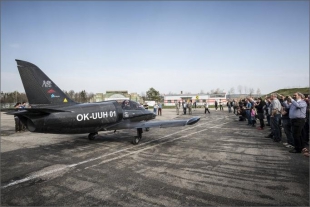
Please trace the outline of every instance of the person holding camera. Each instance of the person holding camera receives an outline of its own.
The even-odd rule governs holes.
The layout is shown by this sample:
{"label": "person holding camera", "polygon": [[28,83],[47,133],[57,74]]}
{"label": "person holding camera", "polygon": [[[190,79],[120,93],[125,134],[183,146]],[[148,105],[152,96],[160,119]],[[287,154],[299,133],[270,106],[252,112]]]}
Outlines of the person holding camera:
{"label": "person holding camera", "polygon": [[[284,106],[289,109],[289,117],[291,120],[292,129],[294,141],[294,149],[293,149],[288,152],[295,153],[301,153],[302,151],[306,146],[306,141],[302,138],[301,133],[303,128],[305,124],[306,113],[307,107],[307,103],[302,99],[304,99],[304,95],[300,92],[296,92],[295,94],[294,92],[293,99],[291,96],[287,96],[288,100],[285,101],[283,103]],[[289,99],[291,102],[291,104],[287,104]]]}
{"label": "person holding camera", "polygon": [[289,108],[286,108],[284,104],[282,103],[285,101],[287,101],[287,104],[290,105],[291,103],[291,102],[288,98],[288,96],[286,96],[283,100],[283,96],[280,95],[281,98],[280,101],[282,105],[282,110],[281,114],[282,114],[281,118],[282,122],[282,126],[286,135],[287,141],[288,142],[282,144],[285,145],[286,148],[294,148],[294,142],[291,123],[289,116]]}
{"label": "person holding camera", "polygon": [[262,100],[263,99],[259,97],[256,103],[255,102],[255,107],[257,111],[258,118],[260,122],[260,128],[259,126],[258,130],[263,130],[265,126],[264,119],[264,106],[267,104]]}

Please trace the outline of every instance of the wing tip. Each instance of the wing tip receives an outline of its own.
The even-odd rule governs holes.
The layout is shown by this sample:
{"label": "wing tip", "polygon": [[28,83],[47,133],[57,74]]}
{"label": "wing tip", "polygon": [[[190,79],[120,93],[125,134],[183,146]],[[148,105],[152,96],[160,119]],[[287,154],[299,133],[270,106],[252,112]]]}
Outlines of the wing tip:
{"label": "wing tip", "polygon": [[200,117],[193,117],[187,121],[187,125],[192,125],[196,123],[200,120]]}

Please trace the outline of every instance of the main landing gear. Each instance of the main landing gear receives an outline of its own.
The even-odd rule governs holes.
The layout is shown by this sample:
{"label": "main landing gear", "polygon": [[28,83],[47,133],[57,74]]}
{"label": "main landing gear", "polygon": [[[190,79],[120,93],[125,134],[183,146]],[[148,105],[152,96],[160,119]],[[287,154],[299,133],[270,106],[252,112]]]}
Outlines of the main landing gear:
{"label": "main landing gear", "polygon": [[[137,136],[135,136],[132,140],[132,144],[137,145],[140,141],[142,137],[143,129],[141,128],[137,128]],[[88,139],[90,140],[94,140],[98,134],[98,132],[93,132],[95,133],[91,133],[88,135]],[[116,129],[114,132],[115,134]]]}
{"label": "main landing gear", "polygon": [[140,141],[141,140],[143,131],[142,128],[137,128],[137,136],[134,137],[132,141],[132,144],[137,145]]}
{"label": "main landing gear", "polygon": [[95,138],[98,134],[98,132],[94,132],[96,133],[90,133],[88,136],[89,141],[90,140],[94,140]]}

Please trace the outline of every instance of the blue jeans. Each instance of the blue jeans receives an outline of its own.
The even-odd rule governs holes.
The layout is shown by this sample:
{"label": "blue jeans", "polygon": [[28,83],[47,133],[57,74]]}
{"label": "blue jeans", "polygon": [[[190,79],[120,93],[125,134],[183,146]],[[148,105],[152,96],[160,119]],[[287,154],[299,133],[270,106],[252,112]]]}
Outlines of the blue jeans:
{"label": "blue jeans", "polygon": [[252,124],[251,119],[251,115],[250,110],[246,110],[246,117],[248,121],[248,125],[251,125]]}

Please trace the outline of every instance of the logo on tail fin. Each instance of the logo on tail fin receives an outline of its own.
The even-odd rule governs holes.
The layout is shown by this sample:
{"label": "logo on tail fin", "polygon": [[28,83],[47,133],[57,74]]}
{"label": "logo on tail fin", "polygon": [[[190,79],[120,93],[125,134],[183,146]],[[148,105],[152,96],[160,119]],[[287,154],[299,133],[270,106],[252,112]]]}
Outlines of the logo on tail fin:
{"label": "logo on tail fin", "polygon": [[66,103],[68,102],[66,98],[65,98],[63,102]]}
{"label": "logo on tail fin", "polygon": [[61,96],[52,94],[51,97],[52,98],[59,98]]}
{"label": "logo on tail fin", "polygon": [[52,89],[51,89],[46,92],[48,93],[54,93],[56,92]]}
{"label": "logo on tail fin", "polygon": [[42,87],[52,87],[52,82],[49,80],[45,81],[44,79],[43,82]]}

